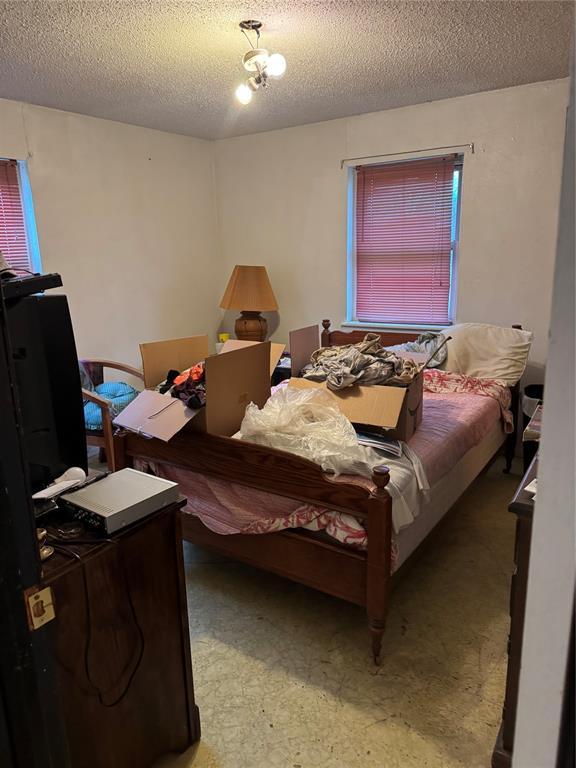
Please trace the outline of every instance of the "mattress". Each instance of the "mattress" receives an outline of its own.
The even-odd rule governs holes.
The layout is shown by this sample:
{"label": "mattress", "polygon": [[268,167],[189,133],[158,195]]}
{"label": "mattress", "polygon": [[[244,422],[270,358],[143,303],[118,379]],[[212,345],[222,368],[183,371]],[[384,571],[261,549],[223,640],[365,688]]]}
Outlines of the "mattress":
{"label": "mattress", "polygon": [[497,420],[479,442],[461,457],[459,461],[432,486],[426,499],[421,506],[420,512],[412,524],[404,528],[394,536],[395,563],[394,568],[399,568],[440,521],[486,466],[502,445],[505,439],[501,425]]}
{"label": "mattress", "polygon": [[[415,487],[405,488],[405,497],[411,499],[410,517],[396,515],[404,524],[395,525],[393,556],[394,567],[398,567],[423,539],[483,468],[504,440],[500,406],[494,398],[468,392],[425,392],[421,425],[409,442],[409,446],[419,460],[428,480],[429,490],[421,492]],[[208,528],[222,535],[241,533],[266,533],[301,527],[314,531],[323,531],[341,543],[361,549],[367,548],[367,534],[360,521],[354,517],[219,479],[205,476],[169,465],[141,465],[142,469],[150,470],[161,476],[179,483],[182,492],[188,499],[185,511],[198,516]],[[370,479],[341,475],[337,480],[372,487]],[[407,482],[417,483],[412,475]],[[393,500],[393,516],[397,512]]]}

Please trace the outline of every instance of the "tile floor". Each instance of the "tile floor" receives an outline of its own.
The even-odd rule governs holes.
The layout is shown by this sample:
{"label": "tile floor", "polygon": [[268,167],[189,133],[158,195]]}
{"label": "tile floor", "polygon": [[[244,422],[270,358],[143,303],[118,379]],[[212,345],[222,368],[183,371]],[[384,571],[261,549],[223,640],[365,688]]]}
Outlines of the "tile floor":
{"label": "tile floor", "polygon": [[461,499],[455,512],[434,535],[434,543],[403,576],[395,590],[384,643],[384,661],[380,669],[372,665],[363,610],[314,591],[185,545],[190,621],[196,697],[201,713],[203,737],[199,746],[182,755],[165,757],[155,768],[394,768],[487,768],[500,720],[505,677],[509,579],[512,566],[514,519],[506,509],[520,476],[504,476],[498,464]]}

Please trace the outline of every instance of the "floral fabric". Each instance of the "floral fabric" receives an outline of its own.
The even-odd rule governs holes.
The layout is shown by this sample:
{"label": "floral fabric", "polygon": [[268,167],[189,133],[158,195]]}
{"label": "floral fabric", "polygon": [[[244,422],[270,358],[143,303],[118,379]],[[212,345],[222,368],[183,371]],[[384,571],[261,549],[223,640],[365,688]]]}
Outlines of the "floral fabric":
{"label": "floral fabric", "polygon": [[473,394],[489,397],[495,400],[499,405],[504,426],[504,431],[512,434],[514,427],[513,415],[510,410],[511,400],[511,393],[509,388],[491,379],[482,379],[456,373],[434,369],[424,370],[424,392],[442,393]]}

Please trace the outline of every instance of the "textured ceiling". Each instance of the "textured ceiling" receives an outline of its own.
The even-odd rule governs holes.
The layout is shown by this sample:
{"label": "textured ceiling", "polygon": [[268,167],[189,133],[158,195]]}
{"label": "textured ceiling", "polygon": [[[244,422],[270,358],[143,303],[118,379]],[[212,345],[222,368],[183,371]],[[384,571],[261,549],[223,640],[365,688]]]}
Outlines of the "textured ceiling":
{"label": "textured ceiling", "polygon": [[[567,76],[573,8],[573,2],[506,1],[390,2],[375,0],[292,0],[173,2],[159,0],[73,1],[39,1],[0,2],[0,97],[8,98],[198,137],[217,138],[279,128],[526,83]],[[249,46],[236,25],[246,17],[264,21],[262,45],[286,55],[288,72],[244,108],[236,103],[233,92],[243,76],[241,57]]]}

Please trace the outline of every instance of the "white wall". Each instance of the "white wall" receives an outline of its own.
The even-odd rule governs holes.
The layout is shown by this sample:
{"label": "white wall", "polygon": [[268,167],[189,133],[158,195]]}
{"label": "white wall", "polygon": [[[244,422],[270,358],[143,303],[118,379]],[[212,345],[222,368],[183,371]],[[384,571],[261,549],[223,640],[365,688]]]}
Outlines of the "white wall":
{"label": "white wall", "polygon": [[181,136],[0,99],[0,156],[27,160],[35,208],[43,269],[61,273],[69,300],[80,356],[100,356],[139,365],[138,342],[208,332],[213,338],[218,323],[216,249],[213,158],[214,143]]}
{"label": "white wall", "polygon": [[[558,206],[567,81],[554,81],[220,141],[214,143],[0,99],[0,156],[28,160],[44,270],[60,271],[69,297],[80,355],[111,357],[138,364],[139,341],[206,332],[213,338],[222,316],[217,306],[234,263],[266,264],[281,308],[271,325],[276,340],[287,341],[288,330],[329,317],[336,326],[346,318],[346,172],[339,169],[342,158],[475,142],[476,153],[465,155],[463,182],[457,321],[484,320],[505,325],[518,322],[536,333],[528,379],[541,380],[546,354]],[[235,313],[227,313],[222,327],[232,329]]]}
{"label": "white wall", "polygon": [[575,457],[575,231],[574,227],[575,195],[574,187],[575,141],[574,104],[568,112],[559,236],[555,272],[550,334],[550,352],[546,374],[542,437],[538,464],[538,491],[534,511],[517,717],[513,755],[513,768],[538,768],[556,765],[568,655],[575,650],[570,648],[570,632],[573,619],[575,575],[575,496],[574,479]]}
{"label": "white wall", "polygon": [[[565,111],[568,93],[568,80],[518,87],[293,128],[223,140],[216,145],[218,215],[224,271],[222,291],[230,268],[237,263],[266,264],[278,299],[280,320],[273,337],[285,342],[289,330],[328,317],[336,326],[346,318],[346,171],[339,168],[343,158],[475,143],[475,154],[465,153],[463,177],[457,320],[491,322],[504,325],[519,323],[536,333],[528,377],[539,381],[546,358],[560,185]],[[233,312],[224,319],[226,328],[233,326]]]}

